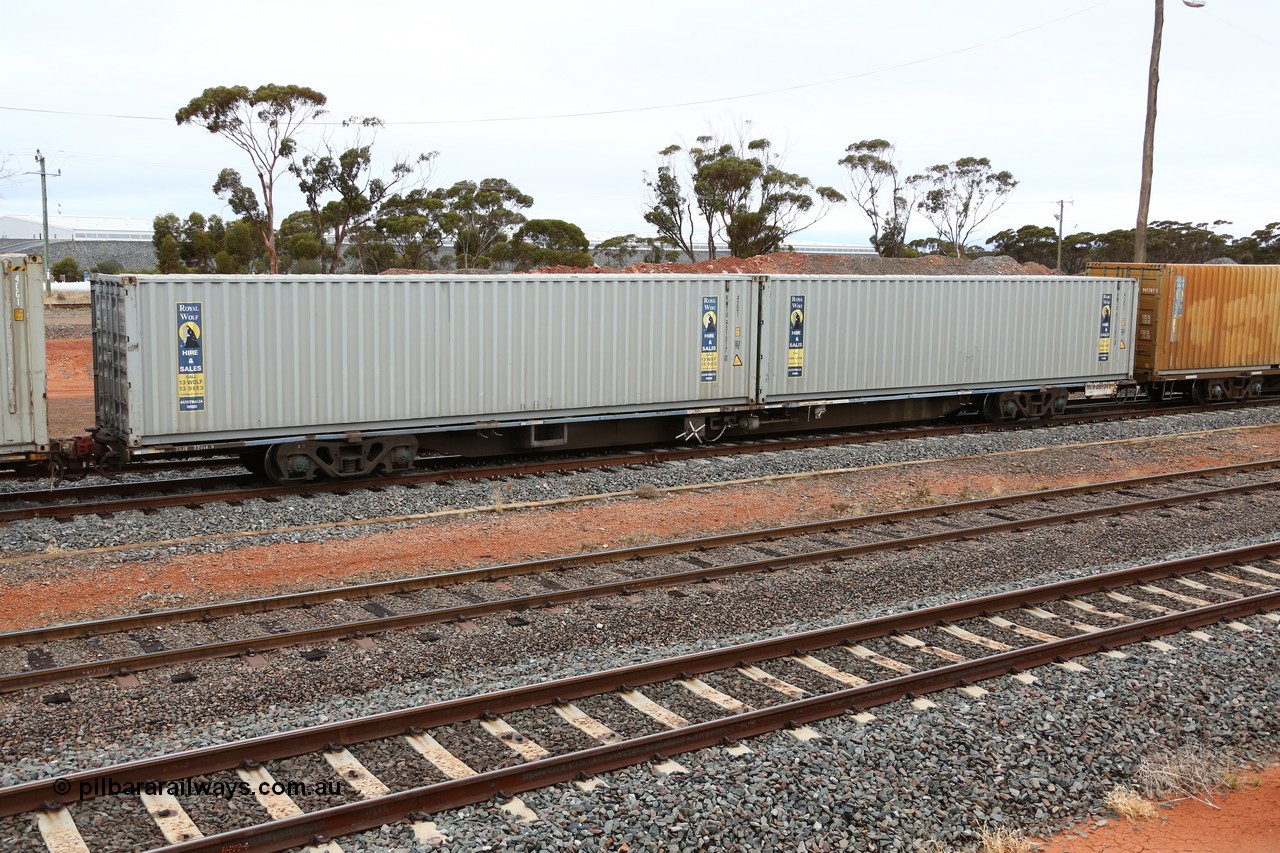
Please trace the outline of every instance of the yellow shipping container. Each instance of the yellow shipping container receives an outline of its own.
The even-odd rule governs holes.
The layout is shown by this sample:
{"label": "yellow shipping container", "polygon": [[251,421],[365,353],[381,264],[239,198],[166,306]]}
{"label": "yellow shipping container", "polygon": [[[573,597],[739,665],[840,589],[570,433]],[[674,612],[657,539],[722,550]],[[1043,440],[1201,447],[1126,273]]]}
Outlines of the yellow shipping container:
{"label": "yellow shipping container", "polygon": [[1091,276],[1128,277],[1139,281],[1139,298],[1135,347],[1135,380],[1152,384],[1153,397],[1167,390],[1187,391],[1200,401],[1229,398],[1241,399],[1263,393],[1280,373],[1280,265],[1089,263],[1088,272]]}

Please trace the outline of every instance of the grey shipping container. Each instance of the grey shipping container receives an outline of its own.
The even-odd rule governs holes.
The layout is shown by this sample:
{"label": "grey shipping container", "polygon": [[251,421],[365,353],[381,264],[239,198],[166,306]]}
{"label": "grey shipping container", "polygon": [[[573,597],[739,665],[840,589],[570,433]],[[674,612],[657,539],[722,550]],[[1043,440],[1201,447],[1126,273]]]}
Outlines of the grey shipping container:
{"label": "grey shipping container", "polygon": [[560,419],[628,417],[655,411],[674,414],[750,403],[754,391],[756,283],[748,276],[424,276],[96,276],[92,285],[97,422],[100,428],[132,448],[208,442],[261,442],[284,437],[337,438],[345,434],[508,426]]}
{"label": "grey shipping container", "polygon": [[49,449],[47,426],[45,342],[42,294],[43,282],[42,259],[37,255],[2,254],[0,258],[0,272],[3,278],[3,294],[0,299],[3,315],[3,345],[0,349],[0,371],[4,384],[4,403],[0,411],[0,460],[19,459],[32,452],[43,452]]}
{"label": "grey shipping container", "polygon": [[899,398],[1116,382],[1131,376],[1136,283],[1130,279],[1067,277],[831,277],[769,276],[762,297],[762,361],[759,396],[763,402]]}

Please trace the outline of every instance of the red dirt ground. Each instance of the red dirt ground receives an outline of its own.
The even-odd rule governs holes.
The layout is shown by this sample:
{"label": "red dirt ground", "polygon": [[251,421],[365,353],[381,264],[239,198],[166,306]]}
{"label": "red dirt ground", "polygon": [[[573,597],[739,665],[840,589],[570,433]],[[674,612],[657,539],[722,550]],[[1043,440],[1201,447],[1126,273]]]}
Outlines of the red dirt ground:
{"label": "red dirt ground", "polygon": [[[631,500],[436,520],[415,527],[346,540],[269,547],[253,546],[213,555],[187,555],[171,560],[53,571],[44,579],[0,585],[0,631],[137,610],[137,596],[149,592],[155,595],[145,606],[176,606],[290,589],[306,588],[611,547],[643,541],[881,510],[928,500],[943,501],[998,494],[1280,455],[1280,429],[1151,444],[1139,462],[1120,453],[1083,454],[1087,462],[1051,465],[1052,473],[1037,466],[1041,458],[1031,454],[1001,472],[969,462],[934,463],[884,476],[883,472],[735,487],[667,496],[657,500]],[[1280,849],[1280,766],[1255,776],[1258,782],[1214,800],[1220,811],[1194,801],[1181,803],[1150,822],[1134,824],[1119,820],[1096,830],[1090,825],[1042,841],[1044,853],[1277,853]],[[93,422],[91,343],[85,338],[47,341],[51,434],[60,438],[77,434]]]}
{"label": "red dirt ground", "polygon": [[66,338],[46,340],[46,360],[48,396],[49,435],[55,438],[67,438],[81,434],[95,422],[92,367],[92,341],[88,338]]}
{"label": "red dirt ground", "polygon": [[1181,801],[1152,821],[1136,822],[1118,819],[1095,831],[1080,828],[1089,835],[1085,839],[1072,829],[1043,842],[1043,853],[1275,853],[1280,850],[1280,765],[1248,778],[1239,790],[1210,798],[1216,809],[1195,800]]}

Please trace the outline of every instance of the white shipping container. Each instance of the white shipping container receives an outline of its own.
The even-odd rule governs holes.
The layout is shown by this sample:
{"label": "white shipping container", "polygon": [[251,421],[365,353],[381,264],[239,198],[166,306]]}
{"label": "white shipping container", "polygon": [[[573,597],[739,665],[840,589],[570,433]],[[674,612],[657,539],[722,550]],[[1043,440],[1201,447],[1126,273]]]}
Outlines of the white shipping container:
{"label": "white shipping container", "polygon": [[46,364],[42,292],[43,284],[42,257],[35,255],[0,254],[3,294],[0,298],[0,308],[3,312],[3,345],[0,349],[0,375],[4,382],[3,405],[0,409],[0,460],[18,459],[31,452],[49,450],[46,401]]}
{"label": "white shipping container", "polygon": [[766,403],[802,400],[881,399],[1067,386],[1131,377],[1137,284],[1131,279],[1072,277],[829,277],[769,276],[762,297],[762,362],[759,397]]}
{"label": "white shipping container", "polygon": [[97,276],[93,283],[98,425],[133,448],[164,444],[334,436],[356,431],[367,433],[524,424],[551,419],[618,417],[746,404],[754,392],[756,285],[748,276],[452,276],[425,274],[414,276]]}

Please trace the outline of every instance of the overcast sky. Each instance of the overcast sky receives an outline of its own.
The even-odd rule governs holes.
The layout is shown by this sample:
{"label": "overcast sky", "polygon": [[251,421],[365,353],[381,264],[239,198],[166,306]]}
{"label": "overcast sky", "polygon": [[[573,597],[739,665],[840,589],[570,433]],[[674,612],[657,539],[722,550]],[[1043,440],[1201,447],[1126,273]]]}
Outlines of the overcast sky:
{"label": "overcast sky", "polygon": [[[232,214],[210,189],[219,169],[230,166],[251,175],[246,156],[224,139],[174,121],[174,113],[209,86],[297,83],[325,93],[332,119],[369,114],[387,122],[374,147],[382,166],[418,152],[439,151],[430,185],[503,177],[536,199],[528,216],[571,220],[589,232],[646,233],[644,173],[656,169],[659,149],[747,123],[786,156],[784,167],[847,193],[849,176],[837,163],[852,142],[879,137],[896,143],[902,170],[911,173],[965,156],[985,156],[1020,182],[1004,209],[979,230],[976,241],[1020,224],[1054,225],[1058,199],[1065,199],[1067,232],[1134,227],[1154,0],[863,0],[575,2],[571,0],[440,2],[229,0],[216,4],[47,0],[39,8],[43,49],[37,49],[35,17],[12,48],[0,102],[0,158],[24,172],[34,170],[37,147],[48,157],[50,212],[81,217]],[[1239,237],[1280,218],[1280,115],[1276,95],[1280,66],[1280,1],[1210,0],[1200,10],[1167,0],[1151,218],[1196,222],[1231,221],[1225,230]],[[846,204],[794,239],[865,244],[871,232],[863,216]],[[39,214],[39,178],[23,174],[0,186],[0,214]],[[290,178],[276,201],[279,216],[304,206]],[[316,126],[299,138],[304,147],[330,128]],[[933,233],[917,214],[912,237]]]}

